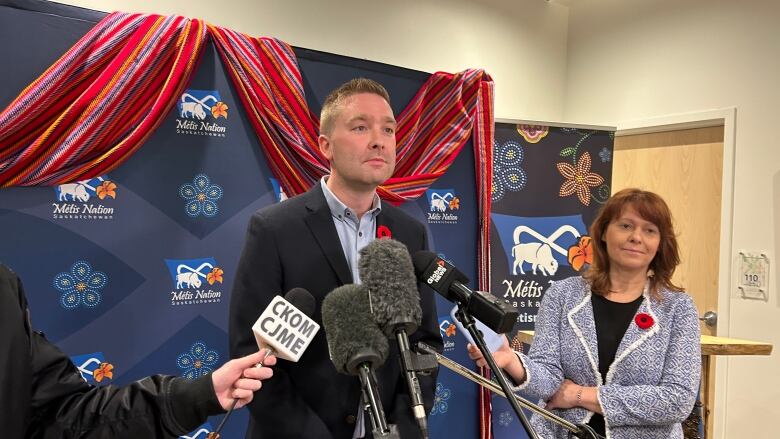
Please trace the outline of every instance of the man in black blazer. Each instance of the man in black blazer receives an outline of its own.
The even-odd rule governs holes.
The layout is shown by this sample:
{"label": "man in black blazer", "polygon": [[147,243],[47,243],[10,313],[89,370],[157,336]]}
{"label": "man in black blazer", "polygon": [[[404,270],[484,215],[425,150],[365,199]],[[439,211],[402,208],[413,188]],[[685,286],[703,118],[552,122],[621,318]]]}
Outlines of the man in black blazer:
{"label": "man in black blazer", "polygon": [[[257,347],[250,327],[274,297],[296,287],[306,288],[315,298],[317,305],[314,318],[321,324],[321,302],[328,293],[341,285],[359,282],[357,259],[359,250],[381,233],[406,244],[411,254],[427,248],[427,235],[423,225],[389,203],[381,203],[375,188],[391,176],[395,166],[396,124],[386,90],[374,81],[360,78],[348,82],[332,92],[323,105],[318,143],[321,151],[331,164],[331,173],[304,194],[259,210],[251,217],[230,303],[230,343],[232,356],[241,356]],[[247,437],[269,439],[345,439],[371,436],[371,426],[360,411],[360,386],[358,378],[339,374],[330,360],[325,335],[321,330],[297,363],[281,361],[277,364],[273,378],[264,383],[264,389],[250,405],[251,418]],[[402,438],[415,438],[421,435],[412,414],[406,383],[401,373],[397,346],[392,342],[390,356],[377,373],[382,401],[389,423],[397,425]],[[437,322],[433,292],[427,288],[421,291],[422,322],[411,342],[421,340],[441,350],[442,344]],[[432,408],[436,374],[420,379],[427,413]]]}

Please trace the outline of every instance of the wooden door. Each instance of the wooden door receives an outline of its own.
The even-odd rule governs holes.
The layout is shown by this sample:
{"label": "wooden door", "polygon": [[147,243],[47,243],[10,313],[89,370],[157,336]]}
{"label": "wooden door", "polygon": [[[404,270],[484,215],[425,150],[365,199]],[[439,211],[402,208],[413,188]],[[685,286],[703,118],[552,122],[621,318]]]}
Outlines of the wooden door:
{"label": "wooden door", "polygon": [[[675,284],[683,286],[696,302],[700,317],[706,311],[717,311],[718,295],[719,246],[721,206],[721,190],[723,159],[723,126],[623,136],[616,136],[613,161],[612,192],[628,187],[637,187],[655,192],[664,198],[672,212],[680,249],[681,263],[678,267],[673,278]],[[705,405],[711,413],[714,400],[714,360],[703,376],[710,378],[702,385],[709,390]],[[713,328],[701,325],[702,334],[716,335]],[[706,422],[706,437],[711,437],[711,419]]]}

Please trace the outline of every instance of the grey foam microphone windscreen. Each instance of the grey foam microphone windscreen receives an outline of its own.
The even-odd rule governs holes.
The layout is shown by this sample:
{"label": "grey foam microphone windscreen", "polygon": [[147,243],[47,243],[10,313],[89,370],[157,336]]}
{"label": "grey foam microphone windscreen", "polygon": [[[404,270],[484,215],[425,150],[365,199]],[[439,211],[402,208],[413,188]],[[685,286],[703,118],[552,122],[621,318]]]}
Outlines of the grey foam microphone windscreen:
{"label": "grey foam microphone windscreen", "polygon": [[398,241],[386,238],[374,240],[360,251],[359,268],[361,283],[369,289],[371,303],[375,319],[387,336],[392,336],[396,328],[402,325],[409,334],[413,333],[421,323],[422,313],[414,268],[410,255],[406,246]]}
{"label": "grey foam microphone windscreen", "polygon": [[363,363],[369,363],[374,370],[383,364],[387,358],[389,350],[389,344],[387,339],[379,328],[371,313],[367,288],[361,285],[347,284],[335,289],[326,296],[322,304],[322,319],[331,359],[338,372],[350,375],[358,375],[358,366]]}

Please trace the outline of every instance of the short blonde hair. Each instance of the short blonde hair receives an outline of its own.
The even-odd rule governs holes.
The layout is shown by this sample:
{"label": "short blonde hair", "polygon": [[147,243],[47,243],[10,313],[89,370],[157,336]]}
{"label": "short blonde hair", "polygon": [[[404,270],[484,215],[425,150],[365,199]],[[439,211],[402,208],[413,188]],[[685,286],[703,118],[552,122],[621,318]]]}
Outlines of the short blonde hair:
{"label": "short blonde hair", "polygon": [[381,84],[373,80],[360,77],[362,78],[355,78],[343,84],[331,92],[326,98],[323,104],[320,116],[320,134],[328,134],[332,131],[334,122],[339,113],[341,106],[348,97],[358,94],[365,93],[375,94],[383,98],[390,105],[390,98],[388,92]]}

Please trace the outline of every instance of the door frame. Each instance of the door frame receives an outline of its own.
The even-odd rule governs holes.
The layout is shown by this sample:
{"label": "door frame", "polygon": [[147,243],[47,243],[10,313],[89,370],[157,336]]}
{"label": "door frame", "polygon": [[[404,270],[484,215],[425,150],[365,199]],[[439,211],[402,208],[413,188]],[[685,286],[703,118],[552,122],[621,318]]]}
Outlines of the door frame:
{"label": "door frame", "polygon": [[[736,122],[736,107],[723,108],[667,115],[643,119],[629,120],[617,123],[617,130],[614,136],[621,136],[717,126],[724,126],[721,198],[720,240],[718,284],[718,325],[715,332],[719,336],[730,336],[730,306],[731,288],[734,277],[733,250],[733,226],[736,140],[735,134]],[[712,413],[712,437],[718,439],[724,438],[726,421],[726,410],[728,374],[728,356],[716,356],[715,361],[716,366],[715,377],[714,407]]]}

